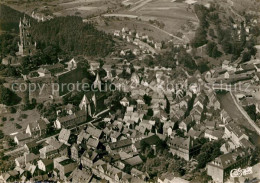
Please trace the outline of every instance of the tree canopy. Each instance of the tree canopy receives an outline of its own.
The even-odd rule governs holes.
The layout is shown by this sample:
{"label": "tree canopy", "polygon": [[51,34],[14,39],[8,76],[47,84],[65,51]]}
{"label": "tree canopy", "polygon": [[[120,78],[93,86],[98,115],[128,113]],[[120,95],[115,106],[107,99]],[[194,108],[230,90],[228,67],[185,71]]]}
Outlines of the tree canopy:
{"label": "tree canopy", "polygon": [[198,163],[197,168],[204,168],[208,162],[209,162],[213,160],[221,154],[220,148],[223,143],[222,144],[222,140],[218,140],[220,141],[214,141],[208,142],[202,145],[200,152],[200,153],[197,157]]}
{"label": "tree canopy", "polygon": [[7,88],[6,88],[2,85],[0,85],[0,103],[5,105],[10,106],[18,104],[21,100],[21,98],[17,96],[14,92]]}
{"label": "tree canopy", "polygon": [[14,32],[18,33],[19,31],[19,23],[21,17],[26,16],[26,18],[29,18],[29,16],[22,13],[14,9],[13,9],[6,5],[0,4],[0,23],[1,31],[5,31]]}
{"label": "tree canopy", "polygon": [[66,53],[81,54],[91,56],[105,56],[110,53],[113,49],[114,43],[111,36],[106,34],[102,31],[97,30],[92,24],[88,23],[84,23],[81,17],[73,16],[68,16],[66,17],[59,17],[43,22],[33,24],[31,32],[33,37],[38,43],[40,48],[45,48],[46,50],[49,45],[53,45],[62,51]]}

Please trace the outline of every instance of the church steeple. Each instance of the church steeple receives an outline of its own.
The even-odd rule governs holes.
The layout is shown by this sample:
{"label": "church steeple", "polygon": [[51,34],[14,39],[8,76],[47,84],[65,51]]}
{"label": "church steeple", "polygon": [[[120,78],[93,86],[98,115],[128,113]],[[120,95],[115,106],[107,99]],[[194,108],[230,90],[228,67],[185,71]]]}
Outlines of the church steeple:
{"label": "church steeple", "polygon": [[86,96],[85,94],[82,99],[80,104],[79,105],[80,110],[82,110],[86,111],[86,113],[90,116],[92,116],[90,102]]}
{"label": "church steeple", "polygon": [[20,17],[19,28],[22,26],[22,22]]}
{"label": "church steeple", "polygon": [[94,89],[98,88],[100,92],[101,90],[101,82],[100,77],[98,71],[96,77],[96,78],[94,82]]}
{"label": "church steeple", "polygon": [[85,96],[87,95],[84,95],[79,106],[80,109],[82,110],[86,110],[87,112],[87,107],[90,103],[87,97]]}

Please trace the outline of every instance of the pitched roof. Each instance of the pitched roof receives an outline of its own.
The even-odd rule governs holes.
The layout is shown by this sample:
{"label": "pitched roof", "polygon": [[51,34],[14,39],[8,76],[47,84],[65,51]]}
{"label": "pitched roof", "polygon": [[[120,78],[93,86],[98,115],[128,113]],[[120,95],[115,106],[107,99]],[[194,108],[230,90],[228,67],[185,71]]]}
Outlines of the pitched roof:
{"label": "pitched roof", "polygon": [[246,136],[246,132],[245,129],[241,128],[241,127],[234,123],[230,123],[226,125],[226,128],[230,131],[231,131],[239,138],[243,135],[245,134]]}
{"label": "pitched roof", "polygon": [[64,160],[59,162],[59,164],[63,166],[74,163],[75,162],[71,159],[66,159]]}
{"label": "pitched roof", "polygon": [[30,154],[25,154],[25,159],[26,163],[31,162],[39,158],[39,155],[35,155],[34,153],[28,153]]}
{"label": "pitched roof", "polygon": [[129,102],[129,100],[125,97],[119,102]]}
{"label": "pitched roof", "polygon": [[189,116],[182,121],[182,122],[186,124],[187,126],[193,122],[193,120],[191,116]]}
{"label": "pitched roof", "polygon": [[80,111],[76,111],[75,114],[76,117],[79,118],[87,115],[86,111],[84,110],[78,110]]}
{"label": "pitched roof", "polygon": [[46,140],[46,143],[55,148],[56,149],[58,149],[64,144],[60,142],[54,138],[50,138]]}
{"label": "pitched roof", "polygon": [[132,145],[132,140],[130,139],[126,139],[122,140],[112,143],[109,144],[111,149],[112,150],[125,147]]}
{"label": "pitched roof", "polygon": [[71,176],[72,174],[72,182],[80,182],[78,183],[82,182],[86,183],[90,182],[91,179],[93,175],[92,173],[88,172],[87,171],[83,169],[84,170],[76,169],[72,172]]}
{"label": "pitched roof", "polygon": [[92,147],[97,148],[99,143],[99,140],[93,138],[89,138],[87,142],[87,146],[88,145]]}
{"label": "pitched roof", "polygon": [[216,124],[216,122],[214,121],[206,121],[206,122],[205,126],[209,128],[215,128]]}
{"label": "pitched roof", "polygon": [[42,119],[41,119],[37,120],[37,121],[41,130],[43,130],[47,129],[47,127],[46,122]]}
{"label": "pitched roof", "polygon": [[249,154],[245,151],[240,148],[239,148],[234,152],[228,153],[220,156],[215,159],[214,161],[209,163],[210,164],[214,164],[212,165],[220,167],[224,169],[229,167],[236,163],[237,162],[237,158],[239,157],[243,158],[248,156]]}
{"label": "pitched roof", "polygon": [[116,138],[117,139],[121,134],[121,133],[116,131],[112,131],[110,135],[111,138]]}
{"label": "pitched roof", "polygon": [[25,163],[25,157],[24,156],[20,156],[20,157],[15,158],[15,161],[19,162],[20,165],[24,165]]}
{"label": "pitched roof", "polygon": [[57,119],[60,123],[64,123],[68,121],[72,120],[76,118],[75,114],[71,114],[73,115],[69,115],[62,117],[58,117]]}
{"label": "pitched roof", "polygon": [[203,132],[202,131],[198,131],[196,130],[190,129],[187,135],[187,136],[195,138],[201,137],[200,136]]}
{"label": "pitched roof", "polygon": [[250,141],[245,138],[244,138],[240,140],[240,142],[242,146],[242,147],[246,148],[255,149],[255,147]]}
{"label": "pitched roof", "polygon": [[143,162],[139,155],[132,157],[123,161],[127,162],[126,163],[131,165],[132,166],[138,165],[143,163]]}
{"label": "pitched roof", "polygon": [[38,161],[42,161],[42,163],[46,166],[53,164],[53,159],[42,159]]}
{"label": "pitched roof", "polygon": [[133,155],[125,152],[123,151],[121,151],[117,154],[119,154],[121,160],[125,160],[133,157]]}
{"label": "pitched roof", "polygon": [[90,136],[90,134],[88,134],[84,131],[86,130],[82,130],[78,136],[77,137],[77,142],[79,145],[82,141],[84,139],[88,140],[88,139]]}
{"label": "pitched roof", "polygon": [[65,140],[63,141],[68,142],[71,132],[70,130],[66,129],[63,128],[59,134],[58,139],[61,140]]}
{"label": "pitched roof", "polygon": [[102,133],[102,130],[100,130],[90,126],[89,125],[86,131],[87,133],[94,137],[99,139]]}
{"label": "pitched roof", "polygon": [[161,142],[160,138],[156,135],[152,135],[144,139],[141,140],[143,141],[150,145],[156,145],[160,142]]}
{"label": "pitched roof", "polygon": [[191,147],[191,139],[190,137],[186,139],[181,137],[174,137],[174,139],[170,140],[171,149],[172,148],[177,149],[181,148],[189,150]]}
{"label": "pitched roof", "polygon": [[20,141],[21,141],[25,140],[30,139],[30,135],[28,134],[18,133],[16,136],[16,138]]}
{"label": "pitched roof", "polygon": [[223,137],[224,133],[223,131],[219,130],[211,130],[207,129],[205,132],[205,134],[209,134],[210,135],[218,138],[219,139]]}
{"label": "pitched roof", "polygon": [[98,154],[96,152],[89,149],[85,151],[82,156],[85,157],[86,157],[91,160],[93,161],[97,156]]}
{"label": "pitched roof", "polygon": [[254,64],[243,64],[242,63],[241,68],[246,71],[255,70],[255,68]]}

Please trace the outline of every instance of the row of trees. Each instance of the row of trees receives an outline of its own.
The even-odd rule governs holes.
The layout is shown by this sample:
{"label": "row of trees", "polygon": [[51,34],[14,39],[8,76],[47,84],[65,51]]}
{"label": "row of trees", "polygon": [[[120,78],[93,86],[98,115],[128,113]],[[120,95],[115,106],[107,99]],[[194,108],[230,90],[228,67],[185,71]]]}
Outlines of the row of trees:
{"label": "row of trees", "polygon": [[195,12],[200,22],[199,28],[196,30],[194,39],[191,42],[191,46],[195,48],[197,48],[206,44],[207,42],[207,32],[209,24],[207,20],[207,16],[209,12],[209,11],[205,6],[196,4],[194,7]]}

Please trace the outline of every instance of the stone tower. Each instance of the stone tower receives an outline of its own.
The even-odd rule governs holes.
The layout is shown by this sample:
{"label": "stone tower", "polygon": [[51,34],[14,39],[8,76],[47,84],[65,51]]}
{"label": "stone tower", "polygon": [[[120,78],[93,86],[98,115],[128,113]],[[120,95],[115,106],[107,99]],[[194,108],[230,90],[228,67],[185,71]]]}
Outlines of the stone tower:
{"label": "stone tower", "polygon": [[30,33],[30,29],[31,25],[30,24],[30,20],[26,19],[25,15],[24,18],[21,20],[20,18],[19,29],[19,33],[20,41],[18,42],[19,52],[18,50],[17,55],[21,56],[25,56],[34,54],[36,51],[36,41],[33,45],[32,40],[32,38]]}

